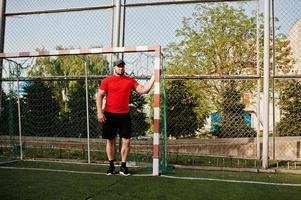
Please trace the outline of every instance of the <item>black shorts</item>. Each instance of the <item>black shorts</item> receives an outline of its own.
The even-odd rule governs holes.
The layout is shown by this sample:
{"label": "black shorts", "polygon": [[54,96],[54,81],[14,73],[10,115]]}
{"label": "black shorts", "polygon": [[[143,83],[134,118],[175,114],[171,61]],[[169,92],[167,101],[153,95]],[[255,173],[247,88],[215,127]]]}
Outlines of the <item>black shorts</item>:
{"label": "black shorts", "polygon": [[121,138],[131,139],[131,121],[130,114],[128,113],[122,114],[114,113],[104,112],[105,118],[106,116],[106,121],[103,126],[103,131],[102,138],[105,139],[115,139],[118,133]]}

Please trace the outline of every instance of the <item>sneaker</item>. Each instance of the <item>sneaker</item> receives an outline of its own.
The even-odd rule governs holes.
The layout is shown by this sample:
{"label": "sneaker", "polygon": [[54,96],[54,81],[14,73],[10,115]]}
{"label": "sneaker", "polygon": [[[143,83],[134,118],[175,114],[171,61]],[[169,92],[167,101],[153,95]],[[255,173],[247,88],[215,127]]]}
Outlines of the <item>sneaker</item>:
{"label": "sneaker", "polygon": [[108,168],[107,175],[114,175],[115,173],[115,167],[113,166],[112,168],[111,166]]}
{"label": "sneaker", "polygon": [[119,173],[120,174],[124,176],[129,176],[130,174],[127,167],[121,167]]}

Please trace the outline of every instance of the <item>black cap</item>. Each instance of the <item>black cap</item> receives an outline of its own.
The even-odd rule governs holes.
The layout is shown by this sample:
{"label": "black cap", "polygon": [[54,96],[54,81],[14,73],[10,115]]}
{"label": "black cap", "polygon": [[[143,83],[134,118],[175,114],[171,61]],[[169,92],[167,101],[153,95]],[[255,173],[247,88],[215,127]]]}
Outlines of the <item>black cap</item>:
{"label": "black cap", "polygon": [[125,65],[125,62],[123,60],[119,59],[114,62],[114,66]]}

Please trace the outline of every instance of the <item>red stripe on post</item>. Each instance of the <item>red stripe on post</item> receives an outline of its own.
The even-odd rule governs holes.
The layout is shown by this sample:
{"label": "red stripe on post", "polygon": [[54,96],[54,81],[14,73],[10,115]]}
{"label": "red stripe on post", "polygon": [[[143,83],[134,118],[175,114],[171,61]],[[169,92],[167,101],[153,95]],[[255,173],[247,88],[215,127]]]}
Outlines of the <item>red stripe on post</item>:
{"label": "red stripe on post", "polygon": [[30,52],[20,52],[19,55],[21,57],[26,57],[30,56]]}
{"label": "red stripe on post", "polygon": [[155,78],[155,82],[159,82],[160,78],[160,69],[155,69],[154,74]]}
{"label": "red stripe on post", "polygon": [[5,58],[6,57],[6,53],[0,53],[0,58]]}
{"label": "red stripe on post", "polygon": [[160,133],[160,120],[158,119],[154,119],[154,132],[156,133]]}
{"label": "red stripe on post", "polygon": [[154,107],[160,107],[160,94],[154,94]]}
{"label": "red stripe on post", "polygon": [[125,52],[137,52],[137,48],[129,47],[130,48],[125,48]]}
{"label": "red stripe on post", "polygon": [[50,54],[49,51],[40,51],[39,50],[38,55],[43,56],[48,56]]}
{"label": "red stripe on post", "polygon": [[153,158],[159,158],[159,145],[155,144],[153,146]]}

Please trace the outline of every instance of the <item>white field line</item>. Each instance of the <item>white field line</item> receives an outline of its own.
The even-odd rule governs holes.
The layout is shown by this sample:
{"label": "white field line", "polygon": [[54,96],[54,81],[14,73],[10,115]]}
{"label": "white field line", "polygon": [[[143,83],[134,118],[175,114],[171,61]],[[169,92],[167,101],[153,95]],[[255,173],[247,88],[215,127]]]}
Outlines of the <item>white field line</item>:
{"label": "white field line", "polygon": [[297,184],[291,183],[293,184],[287,183],[276,183],[270,182],[252,181],[235,180],[225,179],[219,179],[211,178],[193,177],[183,177],[171,176],[161,175],[161,177],[173,179],[191,180],[195,180],[210,181],[222,182],[235,183],[239,183],[256,184],[265,185],[282,186],[288,186],[297,187],[301,187],[301,184]]}
{"label": "white field line", "polygon": [[[23,170],[40,171],[53,172],[68,173],[81,174],[98,175],[107,175],[106,173],[96,172],[77,171],[71,170],[64,170],[54,169],[38,168],[33,168],[17,167],[12,167],[0,166],[0,169],[8,169],[19,170]],[[134,174],[131,176],[154,176],[151,174]]]}
{"label": "white field line", "polygon": [[14,162],[18,162],[20,160],[12,160],[10,161],[6,161],[0,162],[0,165],[5,164],[13,163]]}
{"label": "white field line", "polygon": [[[187,180],[192,180],[209,181],[224,182],[233,183],[237,183],[256,184],[263,185],[282,186],[297,187],[301,187],[301,184],[287,183],[274,183],[270,182],[252,181],[235,180],[225,179],[206,178],[198,177],[185,177],[171,176],[161,175],[160,177],[172,179]],[[50,169],[38,168],[34,168],[14,167],[10,167],[0,166],[0,169],[5,169],[22,170],[41,171],[53,172],[68,173],[81,174],[100,175],[106,175],[106,173],[94,172],[79,171],[67,170]],[[130,176],[145,177],[151,177],[154,175],[150,174],[134,174]]]}

